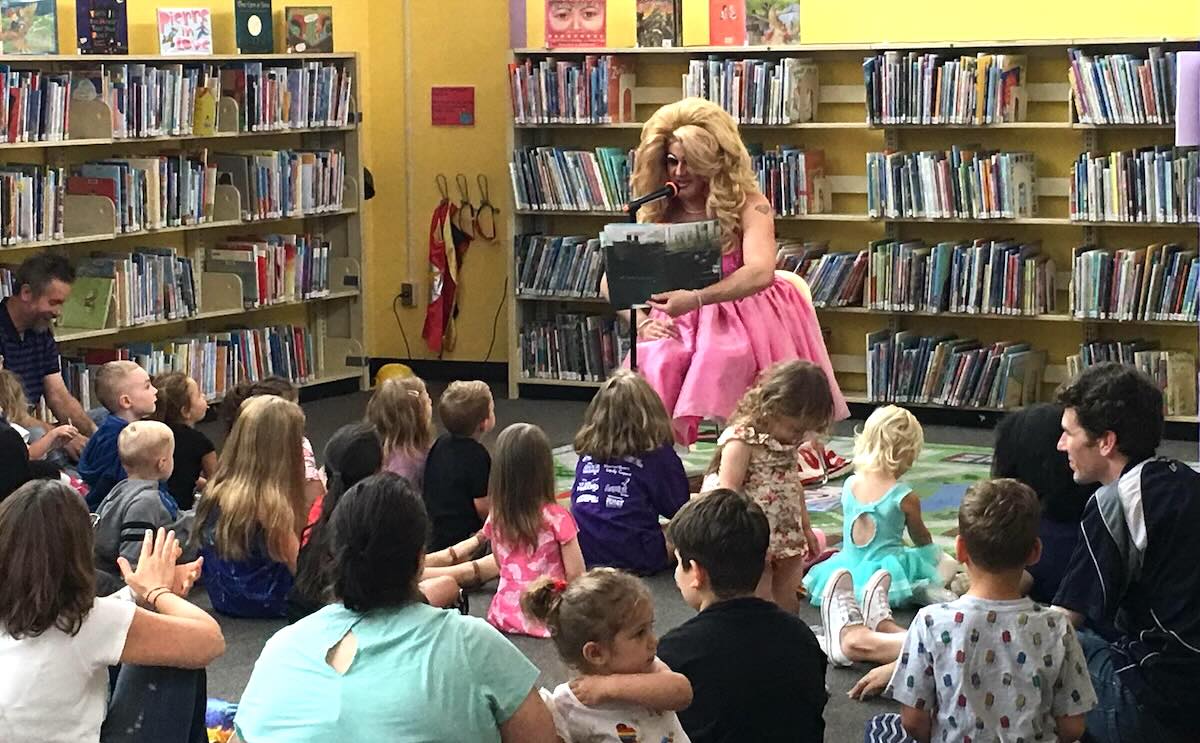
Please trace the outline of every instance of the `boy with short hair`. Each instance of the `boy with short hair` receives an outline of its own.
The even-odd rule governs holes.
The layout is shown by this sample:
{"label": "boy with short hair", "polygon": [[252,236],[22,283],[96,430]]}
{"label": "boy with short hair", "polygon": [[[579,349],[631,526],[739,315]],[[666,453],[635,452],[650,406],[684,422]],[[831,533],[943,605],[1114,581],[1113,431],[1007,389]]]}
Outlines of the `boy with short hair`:
{"label": "boy with short hair", "polygon": [[96,373],[96,389],[99,400],[110,413],[89,440],[80,457],[78,470],[80,476],[90,487],[86,500],[88,507],[94,512],[114,485],[127,477],[118,453],[118,438],[122,430],[130,423],[147,417],[155,411],[157,391],[146,371],[133,361],[112,361],[102,365]]}
{"label": "boy with short hair", "polygon": [[1062,613],[1041,606],[1021,594],[1020,585],[1024,568],[1038,560],[1041,549],[1038,537],[1040,502],[1030,487],[1009,478],[975,483],[965,494],[959,513],[959,534],[956,539],[957,559],[965,565],[970,579],[970,591],[956,601],[922,608],[911,623],[887,693],[904,705],[900,717],[905,732],[918,741],[1014,740],[1076,741],[1084,734],[1084,714],[1096,704],[1096,696],[1075,631]]}
{"label": "boy with short hair", "polygon": [[669,523],[668,536],[678,559],[675,580],[686,602],[701,613],[661,637],[657,654],[671,669],[686,676],[693,686],[693,703],[677,715],[693,743],[756,741],[760,743],[797,743],[824,740],[823,710],[828,699],[825,685],[826,659],[809,627],[797,617],[753,595],[765,566],[769,537],[768,519],[755,503],[735,491],[720,488],[687,502]]}
{"label": "boy with short hair", "polygon": [[450,547],[470,537],[481,529],[490,511],[490,499],[487,491],[490,472],[490,455],[479,439],[495,426],[494,403],[489,386],[481,381],[455,381],[450,384],[439,399],[438,414],[448,433],[440,435],[429,451],[425,466],[423,495],[432,526],[429,550],[436,551]]}
{"label": "boy with short hair", "polygon": [[135,566],[141,553],[142,541],[146,530],[156,530],[160,527],[174,530],[181,544],[186,544],[190,526],[190,513],[181,514],[174,500],[162,487],[162,482],[169,478],[173,469],[174,437],[169,427],[157,421],[136,421],[124,426],[118,437],[118,447],[121,464],[129,476],[111,489],[98,507],[95,531],[96,568],[121,578],[116,557],[123,556]]}

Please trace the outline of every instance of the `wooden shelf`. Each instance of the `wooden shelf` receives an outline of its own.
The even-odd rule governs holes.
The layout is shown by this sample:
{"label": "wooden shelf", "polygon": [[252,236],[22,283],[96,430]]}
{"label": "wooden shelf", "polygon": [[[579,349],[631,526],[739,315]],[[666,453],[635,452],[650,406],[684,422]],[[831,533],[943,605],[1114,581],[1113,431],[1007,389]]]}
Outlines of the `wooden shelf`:
{"label": "wooden shelf", "polygon": [[64,54],[46,55],[0,55],[0,64],[7,64],[19,69],[33,68],[53,64],[69,64],[94,67],[98,63],[185,63],[189,62],[212,63],[257,61],[292,62],[321,61],[346,61],[355,60],[356,52],[334,52],[332,53],[306,53],[240,54],[180,55],[68,55]]}
{"label": "wooden shelf", "polygon": [[515,214],[523,216],[572,216],[595,217],[627,217],[627,213],[622,211],[596,211],[574,210],[557,210],[559,209],[543,210],[516,209]]}
{"label": "wooden shelf", "polygon": [[1169,415],[1164,417],[1164,420],[1169,423],[1197,424],[1200,420],[1197,416],[1177,416]]}
{"label": "wooden shelf", "polygon": [[828,313],[874,315],[885,317],[926,317],[962,319],[1052,322],[1117,324],[1126,326],[1143,325],[1194,327],[1196,323],[1187,321],[1137,320],[1124,320],[1089,318],[1082,318],[1063,313],[1032,315],[1011,315],[988,313],[934,312],[872,309],[859,306],[817,307],[813,308],[819,313]]}
{"label": "wooden shelf", "polygon": [[1068,130],[1073,128],[1071,122],[1061,121],[1021,121],[1017,122],[1004,122],[988,124],[872,124],[869,129],[882,131],[891,130],[1052,130]]}
{"label": "wooden shelf", "polygon": [[925,408],[985,413],[1011,413],[1020,408],[1001,408],[966,406],[954,406],[935,403],[881,401],[870,400],[863,391],[849,392],[843,391],[843,395],[847,403],[883,406],[889,404],[895,404],[907,407]]}
{"label": "wooden shelf", "polygon": [[[871,128],[864,122],[804,122],[792,124],[760,124],[742,123],[738,124],[738,129],[765,130],[864,130]],[[583,130],[600,129],[641,130],[645,122],[620,122],[618,123],[556,123],[534,124],[514,124],[513,128],[518,130],[535,129],[578,129]]]}
{"label": "wooden shelf", "polygon": [[1071,38],[1036,40],[989,40],[955,41],[933,40],[921,42],[888,42],[743,46],[691,46],[660,48],[627,47],[623,48],[601,47],[575,48],[520,48],[511,50],[515,56],[576,56],[606,54],[689,55],[694,54],[726,54],[736,56],[752,56],[758,54],[784,54],[801,55],[812,52],[860,51],[864,52],[922,50],[948,50],[1006,48],[1063,48],[1075,46],[1096,47],[1108,46],[1121,47],[1166,44],[1195,44],[1199,39],[1195,37],[1142,37],[1105,39],[1087,38]]}
{"label": "wooden shelf", "polygon": [[560,303],[587,304],[601,305],[607,307],[611,306],[609,300],[601,297],[577,297],[562,295],[539,295],[517,294],[516,299],[523,302]]}
{"label": "wooden shelf", "polygon": [[520,384],[584,388],[599,388],[604,382],[552,379],[532,378],[526,376],[522,376],[517,379]]}
{"label": "wooden shelf", "polygon": [[1119,221],[1087,221],[1071,220],[1070,224],[1082,227],[1133,227],[1156,228],[1185,228],[1193,230],[1196,229],[1200,222],[1141,222]]}
{"label": "wooden shelf", "polygon": [[776,221],[811,221],[834,222],[867,222],[874,221],[864,213],[863,214],[843,213],[818,213],[817,214],[778,216],[774,217]]}
{"label": "wooden shelf", "polygon": [[145,143],[164,143],[224,139],[237,139],[278,135],[287,135],[355,131],[358,127],[354,125],[340,127],[324,127],[263,131],[229,132],[221,132],[205,135],[171,135],[151,137],[111,138],[86,138],[55,141],[18,142],[14,143],[0,142],[0,151],[4,151],[126,145],[133,145]]}

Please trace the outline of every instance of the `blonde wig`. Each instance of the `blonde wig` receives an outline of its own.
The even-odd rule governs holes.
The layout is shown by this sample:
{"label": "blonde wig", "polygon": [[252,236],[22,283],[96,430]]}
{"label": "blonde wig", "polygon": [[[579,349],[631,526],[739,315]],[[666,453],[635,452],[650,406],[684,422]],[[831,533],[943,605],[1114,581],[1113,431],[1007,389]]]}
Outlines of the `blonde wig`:
{"label": "blonde wig", "polygon": [[673,435],[671,423],[661,399],[645,379],[636,373],[626,369],[619,369],[612,374],[602,386],[589,405],[585,415],[585,422],[575,437],[574,446],[579,455],[589,455],[597,461],[608,461],[645,454],[673,442]]}
{"label": "blonde wig", "polygon": [[[672,142],[679,142],[684,149],[688,170],[708,181],[707,210],[720,224],[724,252],[733,250],[741,233],[741,213],[748,195],[759,192],[749,153],[741,139],[734,119],[717,105],[704,99],[692,97],[661,107],[643,126],[640,143],[636,153],[631,185],[634,197],[651,192],[661,187],[666,178],[666,158]],[[660,200],[643,206],[638,213],[641,222],[658,222],[662,220],[668,201]]]}
{"label": "blonde wig", "polygon": [[376,388],[368,404],[366,412],[367,421],[374,426],[383,446],[385,461],[398,451],[410,453],[423,453],[428,451],[432,444],[436,433],[432,423],[430,401],[426,386],[419,377],[391,378]]}
{"label": "blonde wig", "polygon": [[265,537],[269,557],[279,562],[287,561],[286,547],[290,537],[298,536],[304,525],[306,513],[304,466],[302,450],[305,416],[298,405],[281,397],[265,395],[251,398],[244,402],[219,458],[217,469],[198,505],[193,538],[202,533],[209,520],[216,518],[215,541],[217,551],[228,560],[243,560],[250,554],[260,533]]}
{"label": "blonde wig", "polygon": [[924,440],[922,427],[913,414],[905,409],[892,404],[875,409],[866,421],[861,432],[855,435],[853,464],[857,472],[879,472],[898,479],[910,469],[923,448]]}

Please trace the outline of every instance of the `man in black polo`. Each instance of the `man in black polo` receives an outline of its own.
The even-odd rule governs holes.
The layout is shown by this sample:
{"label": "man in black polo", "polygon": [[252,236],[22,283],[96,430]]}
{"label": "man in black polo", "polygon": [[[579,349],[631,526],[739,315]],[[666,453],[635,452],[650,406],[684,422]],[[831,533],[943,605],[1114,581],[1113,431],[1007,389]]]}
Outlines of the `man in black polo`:
{"label": "man in black polo", "polygon": [[1064,409],[1059,449],[1066,452],[1077,482],[1101,484],[1085,507],[1080,540],[1054,602],[1079,626],[1116,628],[1107,640],[1088,628],[1078,634],[1100,703],[1086,717],[1088,739],[1103,743],[1152,741],[1158,743],[1196,740],[1195,714],[1200,702],[1200,475],[1181,462],[1154,457],[1163,431],[1163,402],[1160,390],[1147,376],[1129,367],[1110,363],[1091,367],[1057,396]]}
{"label": "man in black polo", "polygon": [[65,256],[56,252],[47,251],[27,258],[17,269],[14,295],[0,302],[0,364],[20,377],[30,404],[35,406],[44,396],[48,407],[60,422],[73,424],[82,433],[66,445],[67,450],[76,458],[95,427],[85,410],[66,388],[61,372],[58,348],[51,331],[51,325],[60,315],[74,279],[74,271]]}

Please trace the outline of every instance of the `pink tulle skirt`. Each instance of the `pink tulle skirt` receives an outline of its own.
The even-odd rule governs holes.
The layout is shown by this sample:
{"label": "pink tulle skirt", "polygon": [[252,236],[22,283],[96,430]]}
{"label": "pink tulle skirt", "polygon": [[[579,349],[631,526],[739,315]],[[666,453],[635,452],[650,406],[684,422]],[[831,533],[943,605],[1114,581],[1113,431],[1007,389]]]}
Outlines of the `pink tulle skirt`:
{"label": "pink tulle skirt", "polygon": [[[753,295],[738,300],[708,305],[674,319],[680,337],[638,342],[638,369],[661,397],[673,422],[676,439],[689,445],[696,440],[699,422],[705,418],[728,419],[742,395],[754,382],[761,371],[778,362],[799,359],[817,363],[827,374],[834,399],[834,420],[846,419],[850,414],[835,378],[813,306],[787,280],[776,277],[772,285]],[[655,309],[650,315],[659,320],[667,317]]]}

